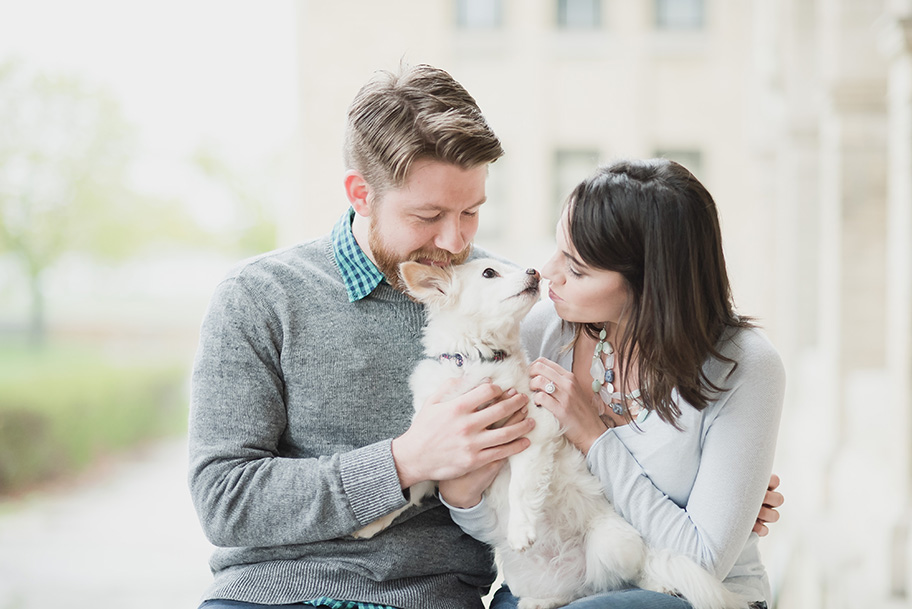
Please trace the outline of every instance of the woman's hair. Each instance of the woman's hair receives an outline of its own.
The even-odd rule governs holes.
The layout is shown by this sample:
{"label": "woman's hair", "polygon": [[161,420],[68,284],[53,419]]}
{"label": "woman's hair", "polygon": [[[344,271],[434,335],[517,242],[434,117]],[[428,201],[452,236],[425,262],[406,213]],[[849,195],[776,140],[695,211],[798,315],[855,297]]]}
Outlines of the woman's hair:
{"label": "woman's hair", "polygon": [[504,153],[499,140],[489,126],[473,97],[444,70],[422,64],[411,67],[401,67],[398,74],[381,71],[359,91],[349,108],[344,147],[344,159],[347,168],[359,171],[367,183],[379,193],[404,184],[412,163],[423,158],[454,164],[466,169],[494,161]]}
{"label": "woman's hair", "polygon": [[[656,411],[663,420],[674,425],[681,411],[671,398],[675,387],[682,398],[701,411],[720,389],[707,378],[701,367],[709,356],[729,362],[716,347],[726,328],[751,326],[751,320],[735,313],[724,259],[720,226],[714,200],[702,184],[682,165],[666,159],[620,161],[603,167],[576,187],[568,199],[568,238],[582,260],[590,267],[619,272],[627,282],[630,297],[624,311],[625,333],[618,337],[617,351],[622,358],[625,379],[635,352],[638,364],[638,385],[648,407]],[[592,324],[575,328],[596,337],[601,328]]]}

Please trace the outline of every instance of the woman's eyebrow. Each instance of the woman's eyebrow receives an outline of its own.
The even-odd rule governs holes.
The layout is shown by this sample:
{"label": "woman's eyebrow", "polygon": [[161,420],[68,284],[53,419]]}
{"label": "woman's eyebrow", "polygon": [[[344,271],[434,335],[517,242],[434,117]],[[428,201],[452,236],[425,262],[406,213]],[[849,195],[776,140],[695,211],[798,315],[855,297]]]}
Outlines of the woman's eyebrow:
{"label": "woman's eyebrow", "polygon": [[561,250],[564,257],[574,263],[575,265],[583,267],[587,266],[586,264],[579,260],[567,251]]}

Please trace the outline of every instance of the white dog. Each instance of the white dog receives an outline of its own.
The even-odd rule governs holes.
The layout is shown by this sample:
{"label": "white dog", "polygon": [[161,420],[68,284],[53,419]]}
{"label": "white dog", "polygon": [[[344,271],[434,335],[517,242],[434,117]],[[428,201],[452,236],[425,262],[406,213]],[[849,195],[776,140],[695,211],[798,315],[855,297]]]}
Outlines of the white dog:
{"label": "white dog", "polygon": [[[510,458],[484,496],[497,515],[498,528],[492,540],[504,580],[520,600],[519,609],[551,609],[592,594],[632,586],[678,594],[686,598],[696,609],[734,609],[748,604],[725,588],[716,578],[690,560],[666,551],[648,550],[637,531],[616,513],[602,491],[598,480],[589,472],[582,454],[562,436],[558,420],[545,409],[532,407],[528,410],[536,425],[528,435],[531,447]],[[539,298],[540,275],[534,269],[522,270],[494,260],[484,259],[442,269],[406,261],[399,271],[410,295],[427,306],[428,322],[422,338],[427,358],[416,366],[410,380],[416,411],[447,379],[462,379],[452,396],[466,392],[486,379],[503,388],[530,394],[527,359],[520,344],[520,322]],[[388,526],[407,506],[357,531],[355,537],[371,537]],[[434,483],[426,482],[410,488],[410,505],[417,505],[434,491]]]}

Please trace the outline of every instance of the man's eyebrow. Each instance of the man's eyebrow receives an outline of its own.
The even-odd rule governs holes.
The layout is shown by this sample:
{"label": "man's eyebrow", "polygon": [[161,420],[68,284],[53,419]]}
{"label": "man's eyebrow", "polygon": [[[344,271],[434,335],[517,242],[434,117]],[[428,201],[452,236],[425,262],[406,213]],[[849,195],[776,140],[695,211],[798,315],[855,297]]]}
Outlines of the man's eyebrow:
{"label": "man's eyebrow", "polygon": [[[415,207],[416,210],[423,211],[450,211],[449,207],[435,203],[427,202],[428,203],[423,203]],[[487,196],[466,209],[469,210],[474,209],[479,207],[487,201]]]}

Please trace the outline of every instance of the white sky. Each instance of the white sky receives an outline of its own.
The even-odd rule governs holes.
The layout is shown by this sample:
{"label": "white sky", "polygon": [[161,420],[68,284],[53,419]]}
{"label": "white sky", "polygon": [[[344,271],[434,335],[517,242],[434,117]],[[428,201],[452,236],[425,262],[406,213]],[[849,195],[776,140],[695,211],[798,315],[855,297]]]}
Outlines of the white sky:
{"label": "white sky", "polygon": [[[187,163],[200,144],[209,144],[238,171],[256,175],[269,158],[292,143],[297,123],[295,0],[0,0],[0,63],[15,57],[28,69],[74,75],[108,90],[120,103],[127,120],[138,130],[140,154],[134,175],[134,187],[159,195],[184,201],[199,220],[215,228],[230,223],[226,217],[226,193],[208,182]],[[76,277],[85,294],[85,309],[98,316],[98,303],[113,300],[99,297],[97,283],[108,285],[106,289],[120,297],[134,289],[119,277],[96,276],[69,268],[48,278],[52,316],[60,289],[66,292],[68,308],[78,308],[76,289],[60,278]],[[179,253],[162,252],[161,259],[170,256],[177,260],[160,262],[167,271],[164,281],[152,282],[148,271],[135,290],[174,293],[177,281],[173,268],[197,284],[202,273],[217,277],[224,269],[222,261],[209,262],[206,270],[198,271]],[[0,269],[0,309],[25,307],[23,291],[8,269]],[[208,296],[210,280],[195,288]],[[110,306],[124,308],[115,300]]]}
{"label": "white sky", "polygon": [[18,57],[29,68],[73,74],[109,89],[120,102],[127,119],[139,129],[144,165],[142,181],[171,181],[162,190],[180,189],[180,176],[174,165],[181,163],[203,142],[212,143],[221,154],[240,166],[255,166],[291,140],[296,124],[295,25],[293,0],[129,0],[0,0],[0,61]]}

